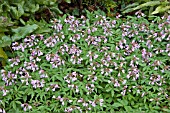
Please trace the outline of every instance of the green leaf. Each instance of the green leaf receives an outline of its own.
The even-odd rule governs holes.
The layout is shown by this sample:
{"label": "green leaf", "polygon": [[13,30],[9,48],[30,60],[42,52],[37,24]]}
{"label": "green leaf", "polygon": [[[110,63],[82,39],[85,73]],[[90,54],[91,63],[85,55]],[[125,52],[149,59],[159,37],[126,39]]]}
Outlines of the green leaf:
{"label": "green leaf", "polygon": [[137,3],[134,3],[129,5],[122,10],[125,10],[121,13],[128,13],[133,11],[133,8],[132,7],[139,5],[138,1]]}
{"label": "green leaf", "polygon": [[14,19],[18,19],[24,14],[24,10],[23,7],[24,1],[23,1],[20,3],[15,4],[17,5],[17,7],[13,7],[13,6],[10,7],[11,11],[11,15],[12,15]]}
{"label": "green leaf", "polygon": [[35,24],[42,27],[38,27],[34,32],[36,34],[48,33],[51,32],[52,29],[49,27],[52,25],[48,24],[45,20],[36,21],[36,20],[31,19],[24,24],[28,25],[27,24],[33,25],[31,24],[37,23]]}
{"label": "green leaf", "polygon": [[8,36],[3,36],[0,41],[0,47],[3,47],[10,46],[11,42],[11,38]]}
{"label": "green leaf", "polygon": [[89,27],[90,27],[90,23],[88,18],[86,21],[86,23],[88,26]]}
{"label": "green leaf", "polygon": [[11,31],[15,33],[13,37],[12,35],[12,41],[15,41],[20,39],[23,38],[28,35],[34,31],[38,28],[38,25],[34,24],[32,25],[27,25],[24,27],[19,27],[15,29],[11,29],[13,30]]}
{"label": "green leaf", "polygon": [[24,103],[25,101],[26,103],[27,97],[28,96],[23,96]]}
{"label": "green leaf", "polygon": [[116,102],[116,104],[115,102],[112,106],[116,108],[123,106],[122,104]]}
{"label": "green leaf", "polygon": [[127,9],[121,13],[128,13],[134,11],[131,7],[130,9]]}
{"label": "green leaf", "polygon": [[66,23],[63,27],[63,29],[65,33],[65,35],[66,35],[70,34],[68,33],[68,29],[69,25],[67,24]]}
{"label": "green leaf", "polygon": [[95,86],[100,89],[103,89],[103,87],[99,85]]}
{"label": "green leaf", "polygon": [[109,92],[113,89],[111,87],[107,89],[106,92]]}
{"label": "green leaf", "polygon": [[20,16],[19,15],[16,7],[11,6],[11,14],[13,18],[18,19],[19,19]]}
{"label": "green leaf", "polygon": [[71,0],[65,0],[65,2],[70,3],[71,3]]}
{"label": "green leaf", "polygon": [[87,9],[86,11],[88,19],[91,19],[92,15]]}
{"label": "green leaf", "polygon": [[145,67],[146,67],[146,64],[144,63],[139,63],[140,66]]}
{"label": "green leaf", "polygon": [[17,4],[18,8],[19,17],[20,15],[21,17],[24,13],[24,11],[23,7],[24,1],[22,1],[22,3]]}
{"label": "green leaf", "polygon": [[135,6],[139,5],[139,3],[137,2],[130,4],[124,8],[124,10],[130,8],[134,7]]}
{"label": "green leaf", "polygon": [[9,12],[10,11],[10,7],[8,3],[5,1],[4,0],[3,4],[0,5],[0,13],[3,12],[8,11]]}
{"label": "green leaf", "polygon": [[110,98],[105,100],[109,103],[110,103],[114,100],[111,98]]}
{"label": "green leaf", "polygon": [[25,25],[25,23],[23,19],[21,18],[19,19],[22,24]]}
{"label": "green leaf", "polygon": [[133,111],[131,107],[129,106],[124,106],[125,110],[128,112],[132,112]]}
{"label": "green leaf", "polygon": [[119,99],[118,100],[122,105],[127,106],[128,105],[128,101],[127,100],[123,100]]}
{"label": "green leaf", "polygon": [[57,78],[58,80],[63,81],[62,77],[60,76],[56,76],[56,80]]}
{"label": "green leaf", "polygon": [[113,98],[114,94],[114,90],[111,91],[111,95]]}
{"label": "green leaf", "polygon": [[5,52],[4,52],[2,47],[0,47],[0,57],[6,59],[8,58]]}
{"label": "green leaf", "polygon": [[15,101],[15,102],[20,105],[23,104],[19,101]]}
{"label": "green leaf", "polygon": [[151,13],[154,14],[155,14],[167,11],[170,9],[170,6],[159,6],[155,9],[156,10]]}
{"label": "green leaf", "polygon": [[49,33],[50,33],[52,29],[48,28],[38,28],[35,32],[36,34]]}
{"label": "green leaf", "polygon": [[161,109],[165,112],[170,112],[170,110],[165,108]]}
{"label": "green leaf", "polygon": [[63,14],[63,12],[57,7],[59,6],[57,6],[49,8],[57,14]]}
{"label": "green leaf", "polygon": [[33,13],[34,13],[39,10],[39,4],[35,4],[37,5],[33,4],[29,7],[32,7],[30,9],[32,10],[29,10]]}
{"label": "green leaf", "polygon": [[[152,14],[154,7],[153,6],[149,8],[149,16],[152,16]],[[150,17],[149,19],[151,19]]]}
{"label": "green leaf", "polygon": [[12,102],[12,106],[14,109],[15,111],[16,109],[16,104],[13,100]]}
{"label": "green leaf", "polygon": [[162,2],[158,1],[150,1],[145,3],[144,3],[134,8],[133,9],[133,10],[137,10],[142,8],[145,7],[158,5]]}

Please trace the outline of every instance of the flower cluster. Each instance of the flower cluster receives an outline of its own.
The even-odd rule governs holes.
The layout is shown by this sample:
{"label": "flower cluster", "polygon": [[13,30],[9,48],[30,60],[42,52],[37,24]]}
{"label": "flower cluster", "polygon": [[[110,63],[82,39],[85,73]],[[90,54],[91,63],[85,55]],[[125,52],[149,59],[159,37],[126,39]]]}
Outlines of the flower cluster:
{"label": "flower cluster", "polygon": [[31,107],[28,103],[23,103],[25,104],[21,104],[21,106],[25,112],[26,111],[32,109],[32,105]]}
{"label": "flower cluster", "polygon": [[62,58],[56,53],[54,54],[46,54],[46,60],[50,62],[51,65],[52,63],[52,67],[55,68],[56,68],[61,65],[64,65],[64,62],[66,61],[62,60]]}
{"label": "flower cluster", "polygon": [[1,70],[2,81],[3,80],[5,82],[6,86],[13,85],[13,83],[16,83],[17,75],[15,74],[10,71],[6,72],[6,70]]}

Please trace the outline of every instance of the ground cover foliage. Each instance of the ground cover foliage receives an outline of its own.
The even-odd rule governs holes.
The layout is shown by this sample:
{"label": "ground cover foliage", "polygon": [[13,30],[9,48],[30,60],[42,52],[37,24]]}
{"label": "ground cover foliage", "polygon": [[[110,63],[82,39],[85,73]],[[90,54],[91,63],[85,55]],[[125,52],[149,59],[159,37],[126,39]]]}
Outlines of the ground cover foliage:
{"label": "ground cover foliage", "polygon": [[170,5],[169,7],[170,2],[167,0],[112,0],[50,0],[46,1],[42,0],[0,0],[0,54],[0,68],[4,68],[2,67],[6,65],[6,60],[9,58],[14,57],[12,56],[10,47],[11,43],[15,41],[19,41],[26,36],[32,34],[45,34],[51,32],[49,31],[51,30],[46,28],[49,23],[50,19],[55,17],[62,16],[65,14],[70,14],[74,16],[79,17],[86,14],[85,10],[87,9],[91,12],[95,11],[99,9],[105,12],[107,16],[112,17],[114,17],[120,14],[124,15],[121,17],[126,17],[126,15],[130,15],[133,16],[137,9],[138,10],[142,10],[147,16],[148,20],[152,20],[157,16],[161,16],[165,14],[165,13],[170,14]]}
{"label": "ground cover foliage", "polygon": [[125,20],[118,18],[122,15],[118,15],[114,18],[106,17],[105,13],[97,11],[91,13],[87,11],[87,15],[80,18],[68,15],[52,20],[51,33],[44,35],[33,35],[25,37],[22,42],[13,42],[12,45],[13,53],[16,57],[9,59],[7,65],[1,70],[0,77],[0,110],[7,113],[22,112],[37,113],[41,112],[45,113],[78,112],[130,112],[170,112],[170,60],[170,16],[166,15],[162,17],[157,17],[151,23],[146,19],[144,14],[140,11],[136,13],[136,17],[128,16]]}

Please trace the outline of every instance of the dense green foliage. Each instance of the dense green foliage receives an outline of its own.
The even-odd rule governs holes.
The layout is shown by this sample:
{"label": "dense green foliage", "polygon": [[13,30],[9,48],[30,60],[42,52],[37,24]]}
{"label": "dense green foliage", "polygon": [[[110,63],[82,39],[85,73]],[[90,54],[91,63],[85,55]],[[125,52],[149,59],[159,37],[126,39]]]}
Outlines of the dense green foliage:
{"label": "dense green foliage", "polygon": [[37,113],[41,112],[45,113],[80,112],[104,112],[130,112],[151,112],[153,113],[170,112],[170,76],[170,58],[169,60],[170,54],[170,16],[158,17],[150,23],[144,16],[146,16],[140,11],[136,13],[136,17],[129,16],[124,20],[121,19],[119,15],[114,18],[106,17],[105,13],[98,11],[91,13],[87,11],[87,15],[80,18],[67,15],[55,19],[51,22],[52,26],[50,33],[47,35],[33,35],[25,37],[21,42],[16,42],[12,43],[12,48],[14,51],[15,57],[8,60],[8,63],[0,73],[0,108],[8,113],[22,112]]}
{"label": "dense green foliage", "polygon": [[149,15],[147,16],[152,16],[159,13],[163,13],[164,14],[165,12],[170,14],[170,1],[166,0],[142,0],[138,1],[138,0],[132,4],[130,4],[126,7],[124,9],[123,13],[127,13],[138,10],[144,10],[145,12],[145,14]]}
{"label": "dense green foliage", "polygon": [[[169,8],[170,2],[166,0],[76,0],[0,0],[0,66],[1,70],[0,75],[0,112],[13,113],[27,112],[32,113],[41,113],[84,112],[123,112],[140,112],[152,112],[156,113],[165,112],[170,112],[170,64],[170,23]],[[164,15],[162,18],[160,15]]]}
{"label": "dense green foliage", "polygon": [[[10,46],[13,41],[19,40],[32,33],[39,34],[49,33],[50,29],[45,29],[48,27],[48,23],[50,19],[56,17],[64,12],[69,13],[73,15],[79,15],[87,9],[91,11],[94,11],[99,8],[107,13],[107,16],[112,17],[116,16],[118,11],[118,13],[122,12],[126,14],[140,9],[145,11],[148,16],[150,16],[149,20],[150,19],[154,19],[153,14],[168,12],[169,12],[169,2],[166,0],[161,1],[159,0],[154,1],[148,0],[94,0],[50,0],[46,1],[42,0],[1,0],[0,3],[0,58],[4,59],[0,59],[0,61],[2,60],[2,64],[5,65],[5,60],[3,60],[9,58],[6,56],[11,56],[8,51],[9,51],[9,48],[3,48]],[[5,52],[2,50],[5,49]]]}
{"label": "dense green foliage", "polygon": [[[18,40],[19,40],[32,33],[40,34],[49,32],[47,21],[49,21],[52,16],[58,16],[56,15],[63,13],[59,10],[58,5],[59,1],[55,0],[50,0],[46,1],[42,0],[0,0],[0,57],[6,59],[7,59],[7,56],[2,47],[6,47],[11,45],[11,42]],[[69,3],[71,2],[68,0],[65,1]],[[5,65],[5,61],[1,64]]]}
{"label": "dense green foliage", "polygon": [[[44,10],[48,10],[49,8],[49,11],[58,10],[58,12],[60,12],[58,8],[57,9],[58,5],[56,1],[57,0],[51,0],[47,2],[48,1],[40,0],[1,0],[0,3],[0,23],[1,21],[0,28],[1,28],[0,35],[0,47],[4,47],[8,45],[13,41],[15,41],[26,36],[29,33],[31,33],[36,30],[39,26],[33,24],[37,24],[37,22],[27,23],[28,20],[34,20],[37,13],[45,13]],[[9,36],[14,34],[16,35],[20,35],[19,33],[22,32],[24,34],[22,35],[16,39],[16,37],[11,36]],[[44,14],[40,15],[37,16],[42,16],[39,18],[43,19],[43,15],[46,15]],[[24,32],[26,29],[26,32],[24,33],[21,31],[19,30],[22,29]],[[20,26],[24,26],[26,27],[17,28]],[[43,33],[41,32],[34,32],[37,33]],[[43,27],[42,25],[41,27]],[[18,32],[16,31],[20,31]]]}

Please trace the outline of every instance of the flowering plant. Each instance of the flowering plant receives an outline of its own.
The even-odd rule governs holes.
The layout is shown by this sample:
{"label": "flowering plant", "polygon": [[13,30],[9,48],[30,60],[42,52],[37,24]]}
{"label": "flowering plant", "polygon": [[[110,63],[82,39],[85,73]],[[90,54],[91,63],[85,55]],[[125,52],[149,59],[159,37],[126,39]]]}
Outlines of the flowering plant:
{"label": "flowering plant", "polygon": [[136,110],[138,112],[159,112],[170,111],[170,86],[170,64],[170,16],[164,16],[161,18],[155,18],[155,20],[151,22],[145,19],[143,12],[137,12],[135,17],[128,17],[124,20],[120,18],[121,14],[114,18],[105,17],[105,14],[99,14],[99,12],[89,13],[87,10],[87,16],[81,16],[81,18],[76,18],[70,15],[61,17],[53,20],[52,33],[47,35],[34,35],[28,36],[20,43],[15,41],[12,45],[12,48],[16,57],[9,60],[8,65],[1,70],[0,79],[0,110],[6,112],[23,112],[23,111],[32,113],[43,112],[53,112],[57,113],[66,112],[110,112],[132,112]]}

